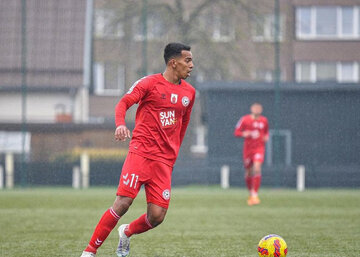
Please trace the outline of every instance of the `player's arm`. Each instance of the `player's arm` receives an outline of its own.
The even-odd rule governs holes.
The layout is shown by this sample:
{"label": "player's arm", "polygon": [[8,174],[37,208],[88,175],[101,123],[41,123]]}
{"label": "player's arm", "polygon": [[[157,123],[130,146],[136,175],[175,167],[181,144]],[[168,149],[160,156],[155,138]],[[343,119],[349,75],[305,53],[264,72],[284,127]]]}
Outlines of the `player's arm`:
{"label": "player's arm", "polygon": [[192,110],[195,100],[195,92],[193,98],[193,99],[187,109],[186,112],[182,118],[182,124],[180,134],[180,147],[182,143],[185,135],[186,129],[187,131],[188,123],[189,125]]}
{"label": "player's arm", "polygon": [[136,82],[135,83],[126,94],[122,97],[118,103],[115,108],[115,122],[116,126],[115,135],[115,140],[120,141],[124,141],[131,136],[130,134],[130,130],[126,127],[125,118],[127,110],[133,105],[138,102],[145,96],[147,91],[148,84],[144,79]]}
{"label": "player's arm", "polygon": [[269,128],[267,118],[265,123],[264,130],[264,134],[263,141],[266,142],[269,140]]}
{"label": "player's arm", "polygon": [[244,117],[242,117],[238,122],[235,128],[234,132],[234,136],[237,137],[242,137],[246,138],[250,136],[251,135],[251,131],[247,130],[245,130],[245,126]]}

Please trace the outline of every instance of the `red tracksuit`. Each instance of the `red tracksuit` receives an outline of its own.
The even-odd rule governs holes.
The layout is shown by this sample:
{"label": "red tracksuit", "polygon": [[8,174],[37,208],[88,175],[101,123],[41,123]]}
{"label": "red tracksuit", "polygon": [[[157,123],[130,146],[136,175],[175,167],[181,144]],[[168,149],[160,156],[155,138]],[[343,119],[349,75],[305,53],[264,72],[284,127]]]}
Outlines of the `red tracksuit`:
{"label": "red tracksuit", "polygon": [[124,164],[120,180],[117,194],[128,196],[134,198],[140,189],[141,184],[145,184],[147,201],[157,204],[166,208],[168,205],[170,197],[171,177],[172,168],[175,162],[189,122],[192,109],[195,99],[195,90],[190,84],[183,80],[178,84],[172,84],[165,79],[162,74],[155,74],[143,78],[136,82],[131,88],[128,93],[124,95],[117,105],[115,111],[115,121],[117,126],[125,124],[125,114],[127,109],[137,102],[139,104],[136,115],[135,125],[129,147],[129,154]]}
{"label": "red tracksuit", "polygon": [[253,118],[251,114],[242,117],[238,122],[234,131],[234,135],[238,137],[243,137],[243,131],[251,131],[250,136],[245,138],[244,143],[243,152],[244,164],[245,168],[250,168],[254,161],[262,162],[264,161],[265,145],[264,137],[268,136],[269,131],[267,118],[263,116],[260,116],[256,119]]}

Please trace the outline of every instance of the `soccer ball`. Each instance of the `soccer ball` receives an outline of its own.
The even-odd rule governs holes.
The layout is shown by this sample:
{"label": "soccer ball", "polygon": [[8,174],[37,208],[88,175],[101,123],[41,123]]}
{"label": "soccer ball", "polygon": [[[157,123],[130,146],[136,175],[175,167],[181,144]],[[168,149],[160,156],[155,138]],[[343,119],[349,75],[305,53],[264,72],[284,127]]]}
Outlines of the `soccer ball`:
{"label": "soccer ball", "polygon": [[287,254],[288,248],[287,250],[287,245],[284,239],[281,237],[275,234],[271,234],[266,236],[261,239],[258,245],[258,253],[260,257],[285,257]]}

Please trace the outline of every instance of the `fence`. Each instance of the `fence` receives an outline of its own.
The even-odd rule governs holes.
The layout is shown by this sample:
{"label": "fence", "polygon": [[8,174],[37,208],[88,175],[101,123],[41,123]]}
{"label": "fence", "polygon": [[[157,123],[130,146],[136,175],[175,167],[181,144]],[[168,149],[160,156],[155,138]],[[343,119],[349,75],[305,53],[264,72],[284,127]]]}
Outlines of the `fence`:
{"label": "fence", "polygon": [[[264,107],[264,114],[269,120],[270,128],[274,128],[275,123],[279,124],[279,131],[271,135],[279,135],[278,141],[280,146],[276,148],[273,143],[271,149],[267,149],[267,153],[264,171],[266,177],[266,170],[278,169],[278,177],[296,176],[293,170],[290,175],[281,173],[281,169],[276,167],[287,166],[294,170],[297,165],[305,165],[307,177],[306,184],[313,187],[320,186],[333,187],[360,186],[359,180],[355,178],[360,177],[360,135],[356,124],[360,124],[360,115],[356,115],[360,107],[360,89],[358,84],[340,84],[333,83],[299,84],[294,83],[282,84],[280,89],[281,100],[276,108],[274,104],[275,89],[273,84],[234,82],[230,83],[224,82],[204,82],[198,86],[201,92],[201,99],[204,103],[205,122],[208,128],[208,154],[207,161],[211,164],[219,167],[224,164],[242,167],[242,140],[234,138],[233,133],[236,124],[240,117],[248,113],[250,105],[254,102],[260,102]],[[280,110],[278,117],[274,113],[275,109]],[[274,153],[280,155],[276,163]]]}

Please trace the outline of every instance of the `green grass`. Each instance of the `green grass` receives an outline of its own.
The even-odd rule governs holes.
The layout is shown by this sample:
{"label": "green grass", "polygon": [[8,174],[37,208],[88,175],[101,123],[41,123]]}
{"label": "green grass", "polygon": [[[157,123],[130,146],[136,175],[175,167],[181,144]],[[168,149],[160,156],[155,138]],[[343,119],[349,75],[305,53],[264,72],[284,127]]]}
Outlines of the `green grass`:
{"label": "green grass", "polygon": [[[173,189],[170,207],[164,223],[157,228],[132,238],[131,257],[167,257],[176,256],[183,257],[248,256],[257,257],[256,249],[258,241],[266,234],[275,233],[280,235],[286,240],[289,250],[288,257],[300,256],[337,256],[358,256],[360,248],[360,190],[311,190],[301,193],[291,190],[262,189],[261,194],[262,202],[260,206],[249,207],[245,204],[247,196],[246,190],[240,189],[221,190],[215,187],[186,187]],[[75,190],[68,188],[41,188],[9,191],[0,191],[0,256],[8,257],[15,256],[68,256],[79,257],[90,237],[96,224],[103,213],[112,203],[114,199],[115,189],[101,188],[86,190]],[[127,214],[121,219],[120,223],[128,223],[145,212],[145,198],[142,190]],[[115,256],[114,252],[118,239],[115,229],[99,250],[97,256]]]}

